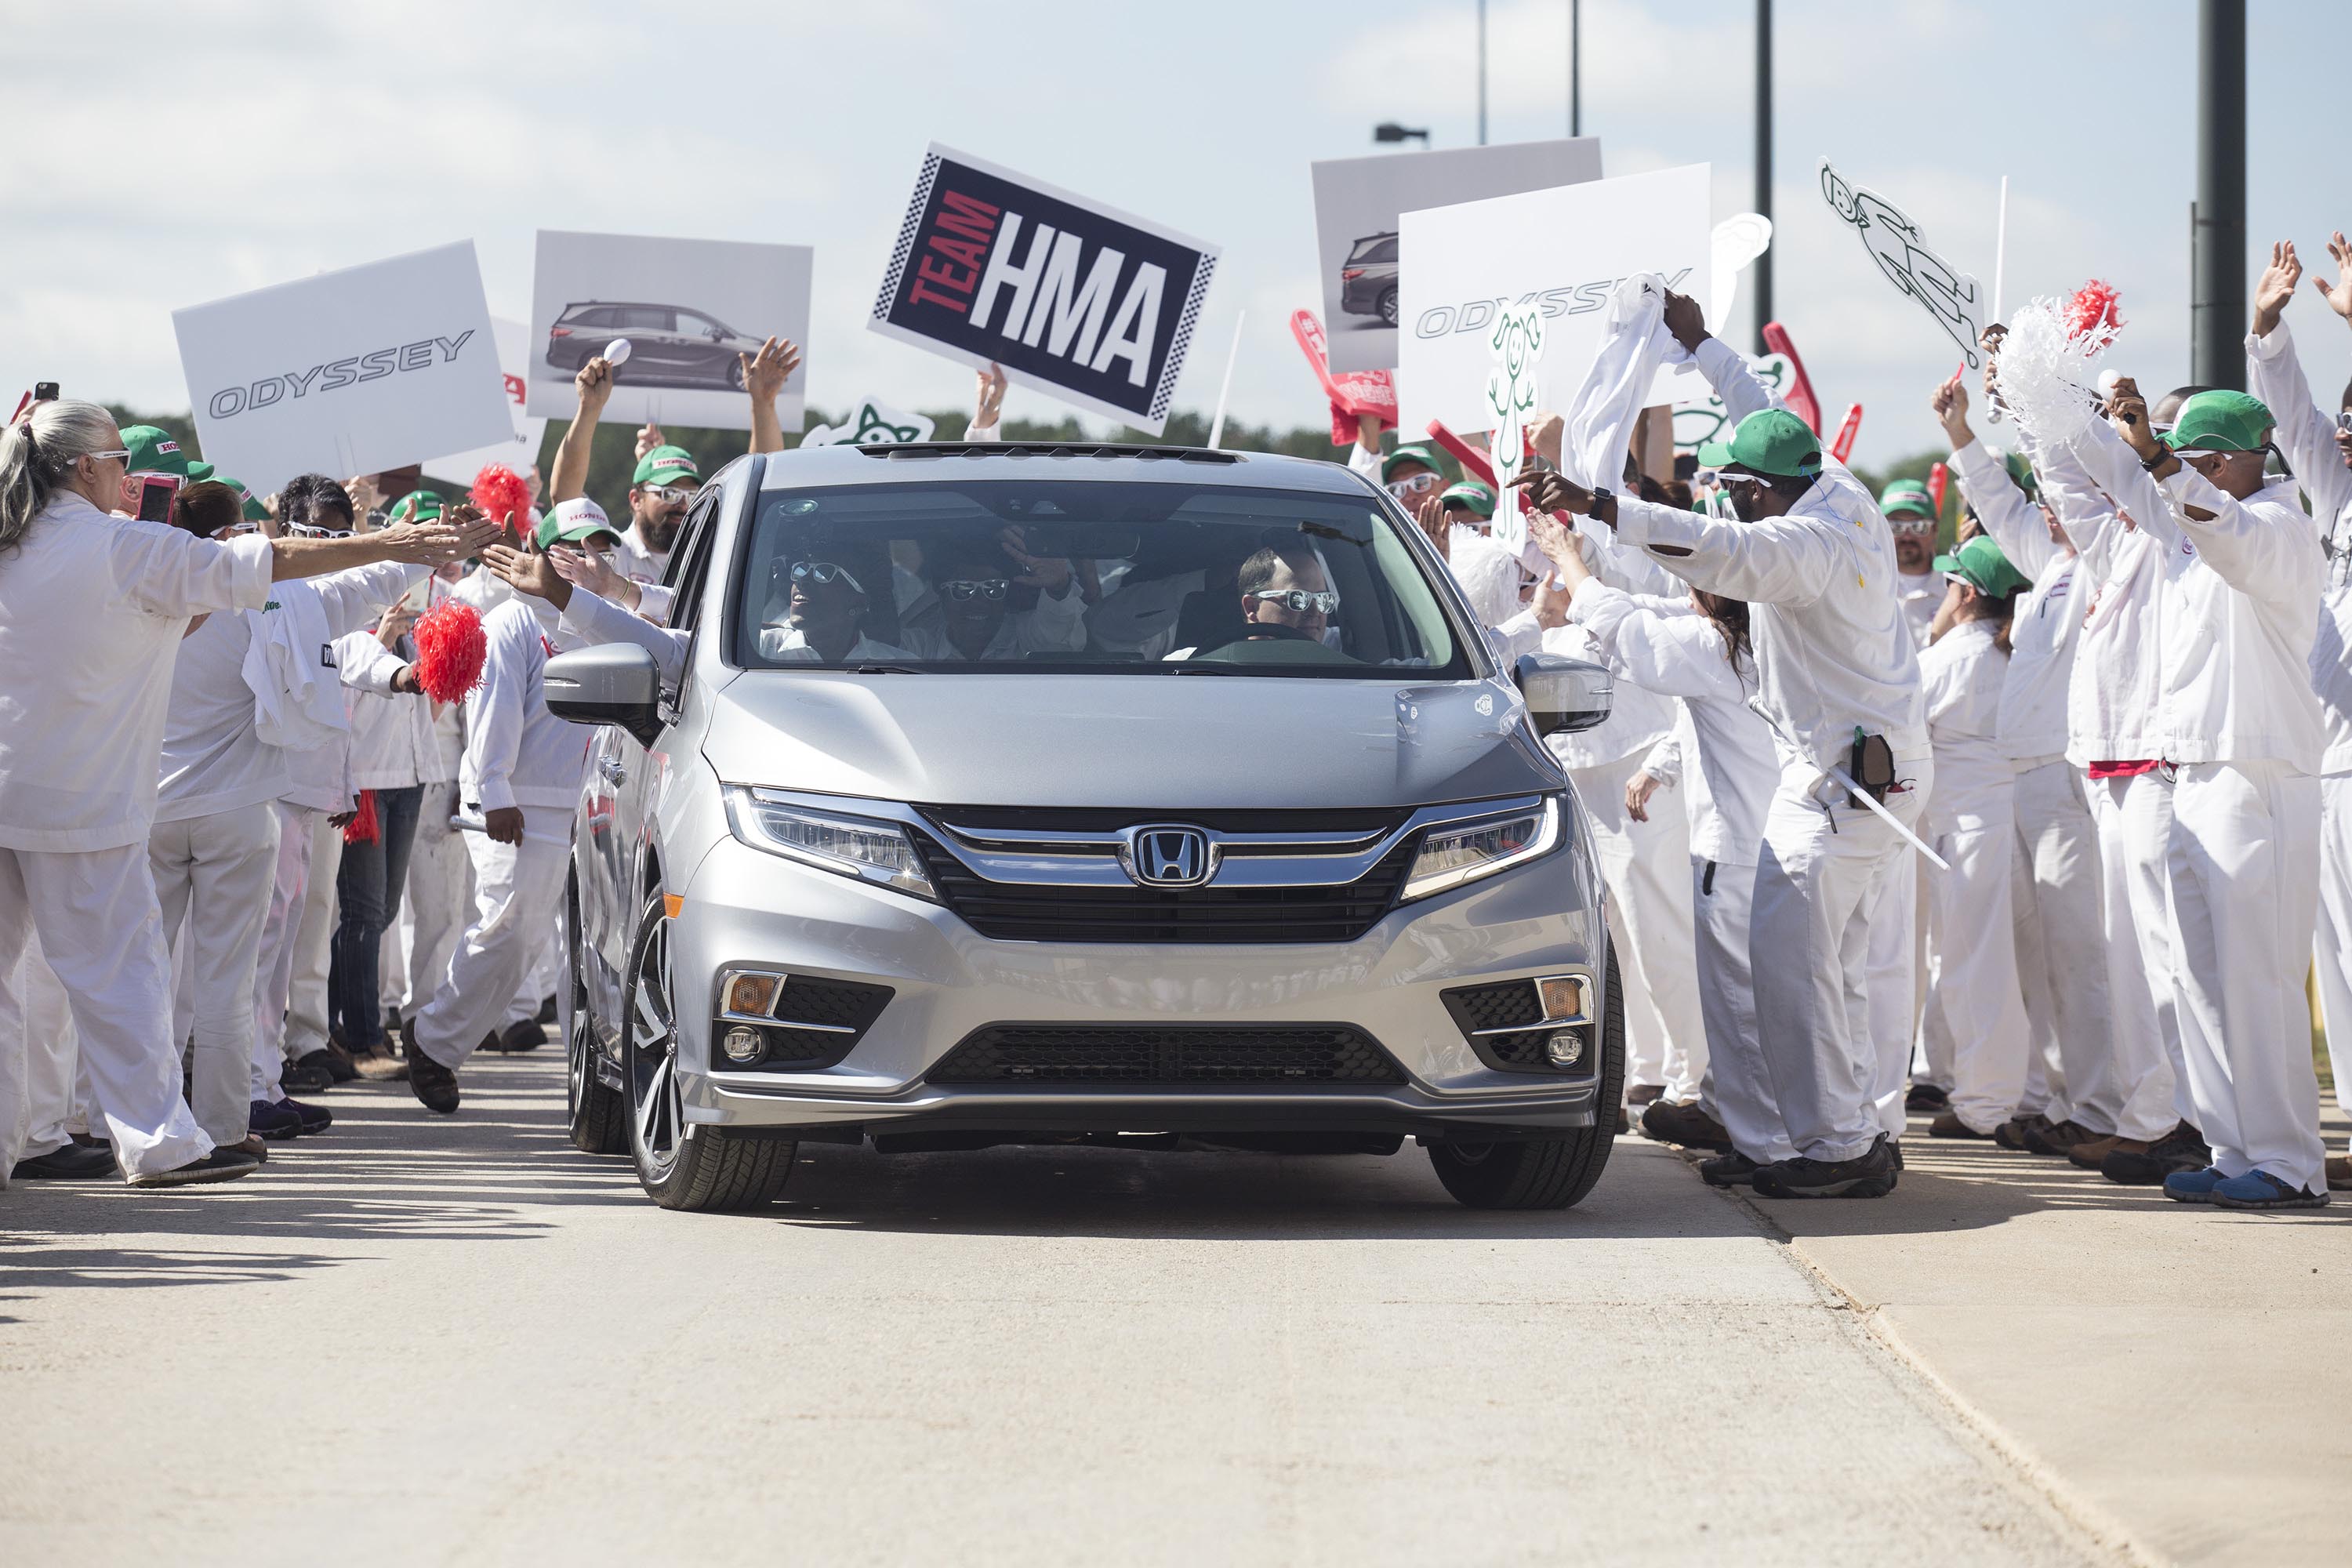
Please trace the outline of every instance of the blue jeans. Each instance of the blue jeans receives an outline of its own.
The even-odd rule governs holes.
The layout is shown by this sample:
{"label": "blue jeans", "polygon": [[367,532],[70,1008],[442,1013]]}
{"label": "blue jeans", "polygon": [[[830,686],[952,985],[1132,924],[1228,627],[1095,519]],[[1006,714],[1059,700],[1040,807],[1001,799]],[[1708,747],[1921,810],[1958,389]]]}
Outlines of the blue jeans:
{"label": "blue jeans", "polygon": [[397,918],[407,865],[420,811],[423,785],[373,791],[380,834],[374,842],[345,845],[337,879],[339,921],[331,941],[328,997],[331,1026],[347,1048],[357,1050],[382,1048],[384,1039],[378,996],[380,938]]}

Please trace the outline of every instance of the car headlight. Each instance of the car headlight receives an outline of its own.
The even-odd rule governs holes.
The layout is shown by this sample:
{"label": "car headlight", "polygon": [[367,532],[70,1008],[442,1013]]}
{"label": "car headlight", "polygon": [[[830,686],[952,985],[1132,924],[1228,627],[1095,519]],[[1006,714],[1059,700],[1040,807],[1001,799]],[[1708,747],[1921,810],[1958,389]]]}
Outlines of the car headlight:
{"label": "car headlight", "polygon": [[1400,901],[1408,901],[1455,889],[1550,852],[1559,842],[1561,821],[1559,797],[1547,795],[1535,805],[1473,822],[1443,826],[1428,832],[1406,881]]}
{"label": "car headlight", "polygon": [[910,840],[902,827],[887,822],[817,812],[785,803],[769,792],[747,786],[730,786],[726,796],[730,831],[744,845],[836,873],[870,881],[937,903],[939,898]]}

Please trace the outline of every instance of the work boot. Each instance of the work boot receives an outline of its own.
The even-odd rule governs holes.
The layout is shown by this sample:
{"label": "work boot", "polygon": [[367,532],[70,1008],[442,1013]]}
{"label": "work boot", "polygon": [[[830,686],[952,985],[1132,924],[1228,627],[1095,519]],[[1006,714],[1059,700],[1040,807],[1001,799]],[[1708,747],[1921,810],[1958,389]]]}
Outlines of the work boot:
{"label": "work boot", "polygon": [[1628,1089],[1625,1099],[1628,1107],[1638,1110],[1659,1100],[1664,1094],[1663,1086],[1645,1084],[1634,1084]]}
{"label": "work boot", "polygon": [[2022,1152],[2028,1148],[2025,1139],[2028,1132],[2051,1125],[2047,1118],[2038,1113],[2014,1117],[1998,1126],[1992,1135],[1994,1142],[2000,1147]]}
{"label": "work boot", "polygon": [[245,1176],[259,1167],[261,1161],[234,1146],[215,1149],[209,1155],[172,1169],[130,1178],[130,1184],[135,1187],[154,1188],[222,1182]]}
{"label": "work boot", "polygon": [[1979,1132],[1967,1123],[1955,1112],[1947,1110],[1934,1118],[1928,1129],[1929,1136],[1941,1139],[1969,1140],[1980,1141],[1995,1135]]}
{"label": "work boot", "polygon": [[1842,1161],[1822,1161],[1801,1156],[1763,1165],[1754,1173],[1752,1185],[1759,1195],[1779,1198],[1846,1197],[1876,1198],[1894,1192],[1899,1176],[1883,1133],[1864,1154]]}
{"label": "work boot", "polygon": [[2214,1184],[2209,1200],[2217,1207],[2243,1210],[2264,1210],[2324,1207],[2329,1204],[2328,1193],[2291,1186],[2284,1180],[2259,1168]]}
{"label": "work boot", "polygon": [[1759,1168],[1759,1163],[1734,1151],[1700,1163],[1698,1170],[1704,1181],[1712,1187],[1748,1186],[1754,1174]]}
{"label": "work boot", "polygon": [[2163,1194],[2173,1201],[2188,1204],[2211,1204],[2214,1200],[2214,1193],[2225,1179],[2218,1168],[2210,1165],[2195,1170],[2174,1171],[2163,1179]]}
{"label": "work boot", "polygon": [[2352,1156],[2330,1156],[2326,1159],[2325,1168],[2326,1184],[2330,1191],[2352,1191]]}
{"label": "work boot", "polygon": [[1905,1106],[1907,1111],[1928,1113],[1941,1110],[1948,1105],[1948,1091],[1931,1083],[1914,1082],[1910,1085],[1906,1092]]}
{"label": "work boot", "polygon": [[284,1141],[298,1138],[304,1131],[301,1117],[284,1103],[257,1100],[249,1102],[248,1126],[251,1131],[268,1141]]}
{"label": "work boot", "polygon": [[480,1048],[504,1054],[520,1053],[537,1049],[546,1042],[545,1030],[539,1021],[534,1018],[517,1021],[488,1037]]}
{"label": "work boot", "polygon": [[331,1090],[336,1080],[323,1061],[319,1059],[324,1053],[313,1052],[299,1061],[288,1063],[281,1068],[281,1088],[287,1090],[317,1093]]}
{"label": "work boot", "polygon": [[2145,1141],[2129,1140],[2118,1134],[2112,1134],[2073,1146],[2066,1155],[2072,1163],[2087,1170],[2099,1170],[2107,1155],[2120,1150],[2144,1152],[2147,1146]]}
{"label": "work boot", "polygon": [[2027,1129],[2023,1135],[2024,1147],[2031,1152],[2050,1157],[2067,1158],[2074,1147],[2094,1142],[2103,1137],[2072,1120],[2052,1124],[2045,1118],[2041,1126]]}
{"label": "work boot", "polygon": [[459,1108],[459,1095],[456,1072],[433,1060],[413,1040],[404,1043],[409,1084],[416,1099],[427,1109],[440,1114],[452,1114]]}
{"label": "work boot", "polygon": [[89,1145],[69,1142],[55,1151],[18,1161],[11,1171],[11,1180],[94,1180],[117,1175],[117,1168],[110,1144]]}
{"label": "work boot", "polygon": [[1724,1152],[1732,1151],[1727,1132],[1721,1122],[1695,1102],[1680,1104],[1661,1100],[1644,1108],[1639,1125],[1644,1136],[1661,1142]]}
{"label": "work boot", "polygon": [[2150,1144],[2143,1153],[2120,1148],[2102,1161],[2099,1168],[2104,1177],[2122,1184],[2158,1184],[2174,1172],[2201,1170],[2210,1163],[2210,1150],[2198,1129],[2182,1121],[2170,1133]]}
{"label": "work boot", "polygon": [[352,1054],[339,1042],[330,1041],[327,1045],[303,1056],[300,1060],[305,1062],[319,1061],[338,1083],[356,1080],[360,1076]]}
{"label": "work boot", "polygon": [[406,1081],[411,1074],[409,1061],[387,1050],[369,1050],[352,1055],[352,1060],[358,1077],[371,1082],[387,1082]]}

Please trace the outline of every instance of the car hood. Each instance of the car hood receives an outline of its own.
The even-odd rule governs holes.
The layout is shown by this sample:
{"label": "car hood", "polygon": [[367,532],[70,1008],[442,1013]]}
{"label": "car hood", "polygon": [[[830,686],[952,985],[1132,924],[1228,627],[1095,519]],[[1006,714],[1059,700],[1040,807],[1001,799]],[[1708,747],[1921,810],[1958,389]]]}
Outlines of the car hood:
{"label": "car hood", "polygon": [[1528,730],[1515,689],[1498,679],[1412,686],[1303,678],[920,674],[881,676],[746,670],[717,694],[705,754],[725,782],[924,804],[1183,808],[1389,807],[1497,797],[1560,787],[1562,774]]}

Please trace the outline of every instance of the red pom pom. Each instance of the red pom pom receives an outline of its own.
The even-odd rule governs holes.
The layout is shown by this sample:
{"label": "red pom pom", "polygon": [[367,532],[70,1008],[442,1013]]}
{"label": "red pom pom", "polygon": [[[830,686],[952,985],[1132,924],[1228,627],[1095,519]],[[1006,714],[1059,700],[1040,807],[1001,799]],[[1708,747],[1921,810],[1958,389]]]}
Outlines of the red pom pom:
{"label": "red pom pom", "polygon": [[487,649],[479,614],[470,604],[447,599],[418,618],[410,632],[419,655],[414,664],[418,682],[425,693],[439,702],[459,701],[479,684]]}
{"label": "red pom pom", "polygon": [[469,490],[470,499],[493,522],[510,524],[520,531],[528,530],[530,501],[528,484],[522,477],[505,465],[494,463],[480,468]]}
{"label": "red pom pom", "polygon": [[2082,338],[2102,329],[2111,333],[2124,326],[2117,313],[2119,295],[2113,285],[2093,279],[2075,293],[2065,310],[2064,321],[2070,338]]}
{"label": "red pom pom", "polygon": [[348,845],[375,842],[380,837],[380,827],[373,790],[366,790],[360,793],[356,816],[343,829],[343,841]]}

